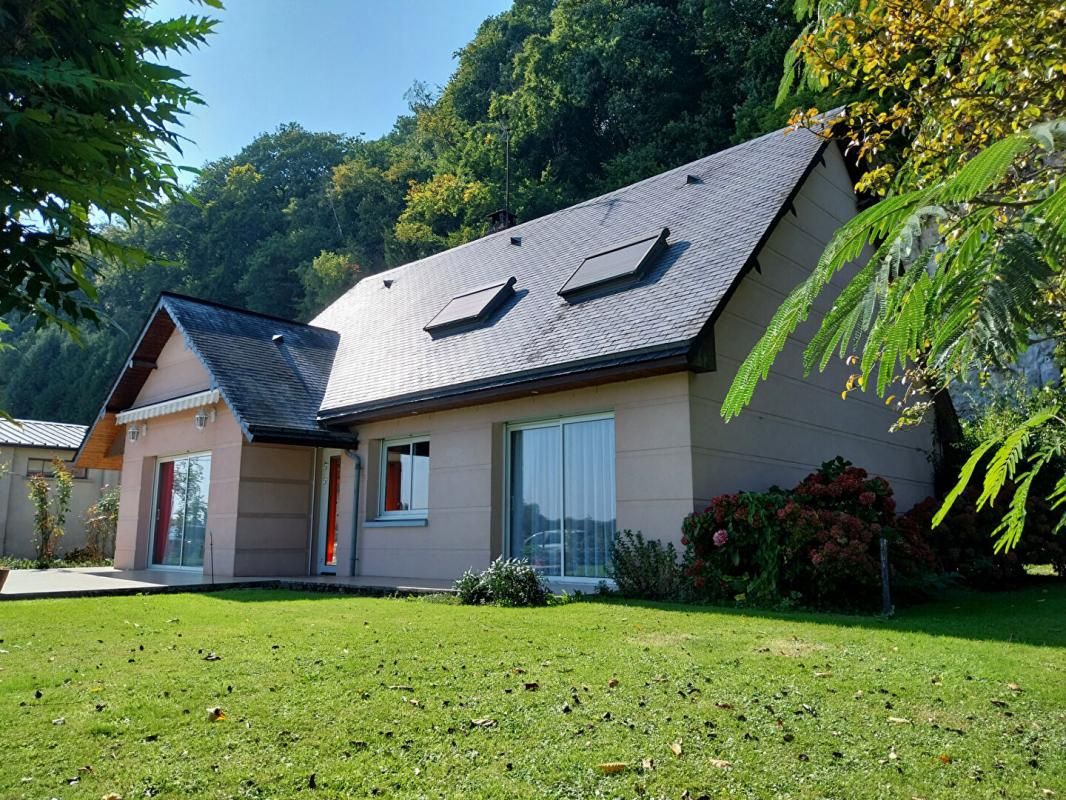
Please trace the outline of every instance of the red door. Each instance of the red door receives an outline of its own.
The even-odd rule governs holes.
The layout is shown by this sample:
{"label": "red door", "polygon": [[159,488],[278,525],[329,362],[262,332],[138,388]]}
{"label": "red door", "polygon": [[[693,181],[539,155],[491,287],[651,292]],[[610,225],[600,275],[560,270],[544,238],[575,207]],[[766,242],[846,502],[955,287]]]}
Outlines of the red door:
{"label": "red door", "polygon": [[340,482],[341,456],[331,456],[329,460],[327,486],[326,523],[323,564],[327,567],[336,567],[337,510]]}

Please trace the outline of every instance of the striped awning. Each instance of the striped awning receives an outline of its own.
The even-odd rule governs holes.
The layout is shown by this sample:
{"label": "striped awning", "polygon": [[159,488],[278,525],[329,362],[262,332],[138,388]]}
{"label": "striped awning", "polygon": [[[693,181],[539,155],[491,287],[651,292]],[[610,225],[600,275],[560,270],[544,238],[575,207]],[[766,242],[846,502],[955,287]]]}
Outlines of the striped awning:
{"label": "striped awning", "polygon": [[122,425],[191,409],[215,405],[219,400],[220,394],[218,389],[212,389],[127,410],[117,414],[115,420],[117,424]]}

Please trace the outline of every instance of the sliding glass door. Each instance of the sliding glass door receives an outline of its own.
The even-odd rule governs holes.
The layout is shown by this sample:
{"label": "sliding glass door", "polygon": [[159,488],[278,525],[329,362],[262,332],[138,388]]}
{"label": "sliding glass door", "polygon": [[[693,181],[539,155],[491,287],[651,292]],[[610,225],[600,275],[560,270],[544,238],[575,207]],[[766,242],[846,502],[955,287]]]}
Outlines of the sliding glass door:
{"label": "sliding glass door", "polygon": [[207,522],[211,459],[209,454],[198,454],[163,460],[158,464],[152,555],[152,564],[156,566],[202,568],[203,564]]}
{"label": "sliding glass door", "polygon": [[595,416],[509,426],[508,434],[509,461],[508,540],[510,557],[526,559],[545,576],[598,579],[607,577],[615,528],[615,453],[613,416]]}

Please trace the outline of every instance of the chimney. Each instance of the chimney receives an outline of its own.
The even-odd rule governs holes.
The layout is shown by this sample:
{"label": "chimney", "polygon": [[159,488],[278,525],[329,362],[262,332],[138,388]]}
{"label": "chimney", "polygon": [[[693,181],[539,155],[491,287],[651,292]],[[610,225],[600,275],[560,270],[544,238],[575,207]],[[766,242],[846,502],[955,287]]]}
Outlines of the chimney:
{"label": "chimney", "polygon": [[504,208],[493,212],[489,215],[489,233],[495,233],[512,227],[517,223],[516,215],[508,209]]}

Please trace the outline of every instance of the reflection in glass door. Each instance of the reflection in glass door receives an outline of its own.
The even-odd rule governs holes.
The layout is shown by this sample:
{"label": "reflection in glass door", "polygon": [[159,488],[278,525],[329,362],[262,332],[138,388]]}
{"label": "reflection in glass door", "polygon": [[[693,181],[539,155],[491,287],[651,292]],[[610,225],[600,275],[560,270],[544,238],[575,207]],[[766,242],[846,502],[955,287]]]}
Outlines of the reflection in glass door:
{"label": "reflection in glass door", "polygon": [[152,565],[180,567],[202,567],[203,563],[208,507],[208,491],[210,480],[210,454],[200,454],[160,461],[158,469],[153,541]]}
{"label": "reflection in glass door", "polygon": [[585,579],[600,579],[608,577],[616,523],[614,419],[605,415],[509,426],[509,553],[511,557],[525,559],[545,576]]}

